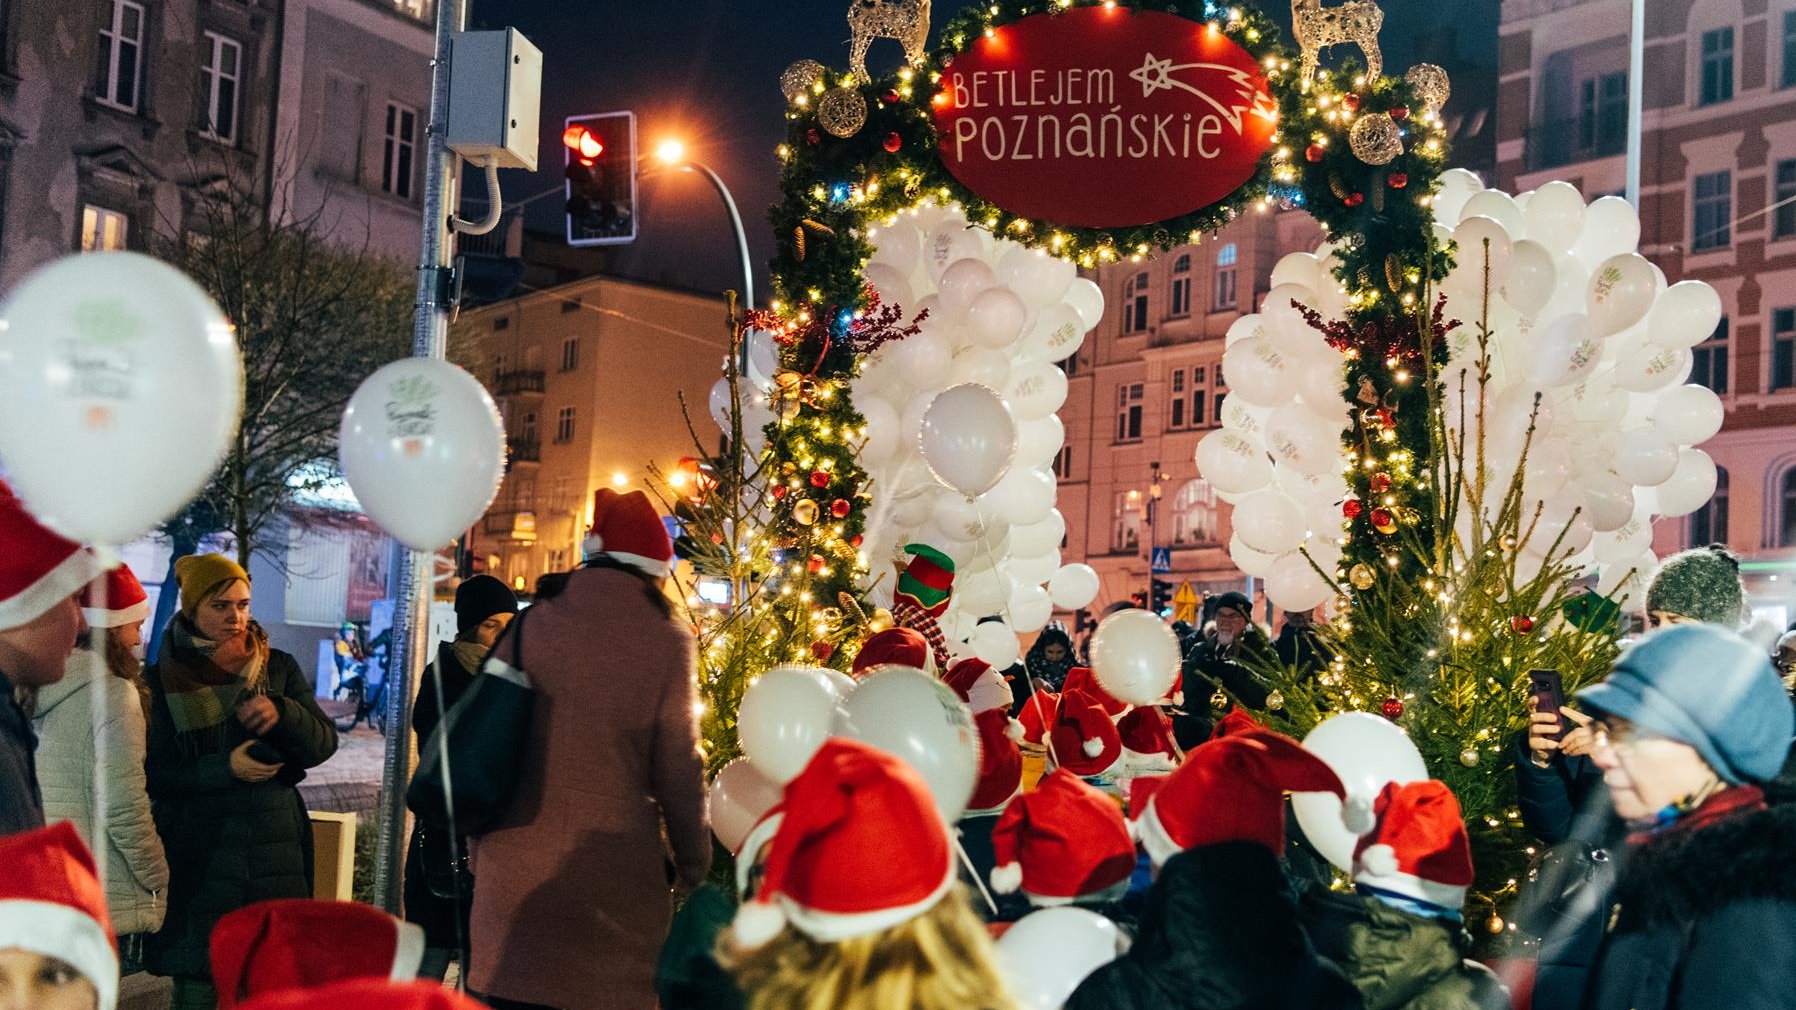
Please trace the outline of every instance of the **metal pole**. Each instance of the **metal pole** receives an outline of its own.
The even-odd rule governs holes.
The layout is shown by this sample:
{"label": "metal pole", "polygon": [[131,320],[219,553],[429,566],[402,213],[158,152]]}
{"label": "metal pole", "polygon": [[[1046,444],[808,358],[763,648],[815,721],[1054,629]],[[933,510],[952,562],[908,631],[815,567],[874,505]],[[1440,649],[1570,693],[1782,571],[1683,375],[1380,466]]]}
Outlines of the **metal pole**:
{"label": "metal pole", "polygon": [[[736,202],[723,180],[710,167],[694,162],[687,162],[680,165],[683,169],[700,173],[708,179],[720,196],[726,208],[737,243],[743,274],[743,307],[753,309],[755,305],[753,289],[753,268],[746,235]],[[740,353],[739,370],[745,374],[747,370],[747,342],[743,341]]]}
{"label": "metal pole", "polygon": [[[429,607],[433,596],[433,554],[398,547],[392,644],[385,686],[386,726],[385,751],[374,882],[376,899],[385,910],[397,914],[401,909],[406,819],[404,792],[410,777],[410,717],[413,685],[421,679],[430,652],[427,637]],[[449,97],[451,37],[465,25],[465,0],[437,0],[436,51],[432,66],[432,97],[427,142],[413,356],[444,359],[449,319],[449,275],[454,243],[449,227],[451,209],[456,206],[453,157],[444,143]]]}
{"label": "metal pole", "polygon": [[1638,210],[1641,205],[1641,179],[1643,144],[1644,42],[1646,0],[1632,0],[1629,54],[1628,134],[1627,139],[1625,197]]}

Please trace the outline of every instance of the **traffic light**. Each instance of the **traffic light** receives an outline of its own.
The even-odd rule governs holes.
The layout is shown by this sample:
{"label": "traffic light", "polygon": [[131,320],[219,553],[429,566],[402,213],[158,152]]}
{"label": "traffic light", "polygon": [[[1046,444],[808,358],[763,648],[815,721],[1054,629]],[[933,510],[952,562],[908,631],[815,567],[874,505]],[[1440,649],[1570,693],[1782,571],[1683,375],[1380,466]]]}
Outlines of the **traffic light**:
{"label": "traffic light", "polygon": [[1148,608],[1157,614],[1167,611],[1171,605],[1171,597],[1174,586],[1170,581],[1157,578],[1152,578],[1151,583],[1151,606]]}
{"label": "traffic light", "polygon": [[1146,609],[1147,601],[1147,594],[1142,591],[1134,591],[1130,597],[1131,605],[1136,609]]}
{"label": "traffic light", "polygon": [[623,244],[633,241],[637,233],[636,205],[637,187],[636,126],[634,113],[627,111],[568,117],[562,138],[566,163],[566,236],[570,246],[593,246]]}

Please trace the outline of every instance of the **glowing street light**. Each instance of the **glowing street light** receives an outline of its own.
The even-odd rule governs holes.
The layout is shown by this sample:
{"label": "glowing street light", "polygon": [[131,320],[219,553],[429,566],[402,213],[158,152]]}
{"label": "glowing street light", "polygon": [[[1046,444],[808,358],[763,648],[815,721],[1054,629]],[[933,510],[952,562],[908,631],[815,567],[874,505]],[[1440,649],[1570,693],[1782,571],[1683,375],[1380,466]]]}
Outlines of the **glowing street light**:
{"label": "glowing street light", "polygon": [[681,140],[674,138],[668,138],[658,144],[655,154],[656,159],[663,164],[672,167],[684,164],[686,160],[686,150],[685,145]]}

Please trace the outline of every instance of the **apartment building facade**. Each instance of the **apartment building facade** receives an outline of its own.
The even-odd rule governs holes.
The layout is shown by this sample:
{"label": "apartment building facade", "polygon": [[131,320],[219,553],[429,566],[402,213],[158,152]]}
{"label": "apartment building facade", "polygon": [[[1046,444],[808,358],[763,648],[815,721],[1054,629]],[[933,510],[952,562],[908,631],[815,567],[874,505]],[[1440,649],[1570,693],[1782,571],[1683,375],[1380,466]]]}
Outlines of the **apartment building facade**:
{"label": "apartment building facade", "polygon": [[[1725,542],[1744,555],[1754,603],[1786,621],[1796,609],[1796,427],[1796,0],[1654,0],[1646,9],[1640,249],[1674,281],[1692,278],[1710,283],[1721,295],[1726,317],[1711,339],[1697,348],[1692,379],[1719,392],[1728,413],[1722,433],[1704,447],[1718,463],[1718,489],[1710,504],[1690,517],[1658,523],[1654,549],[1662,555],[1692,545]],[[1625,182],[1629,0],[1505,0],[1502,13],[1496,186],[1522,192],[1555,178],[1573,182],[1589,197],[1622,192]]]}
{"label": "apartment building facade", "polygon": [[[707,411],[708,394],[730,349],[722,299],[603,275],[549,287],[464,312],[458,325],[481,344],[481,358],[491,369],[481,377],[500,403],[510,450],[507,473],[494,504],[473,531],[469,546],[474,569],[494,574],[521,591],[531,591],[542,575],[571,569],[581,562],[580,546],[591,520],[592,497],[598,488],[642,489],[649,464],[670,472],[680,458],[716,453],[718,433]],[[693,429],[707,444],[697,447],[688,433],[688,415]]]}

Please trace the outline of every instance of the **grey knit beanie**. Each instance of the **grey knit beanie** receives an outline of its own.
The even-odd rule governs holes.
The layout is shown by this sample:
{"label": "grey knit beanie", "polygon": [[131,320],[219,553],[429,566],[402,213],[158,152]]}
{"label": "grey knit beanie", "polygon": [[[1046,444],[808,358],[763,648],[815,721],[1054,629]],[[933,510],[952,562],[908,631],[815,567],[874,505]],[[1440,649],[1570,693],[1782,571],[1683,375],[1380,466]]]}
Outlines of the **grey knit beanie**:
{"label": "grey knit beanie", "polygon": [[1740,577],[1739,559],[1722,544],[1712,544],[1706,547],[1690,549],[1666,558],[1650,582],[1646,594],[1646,610],[1667,612],[1734,630],[1743,626],[1745,615],[1745,590]]}

